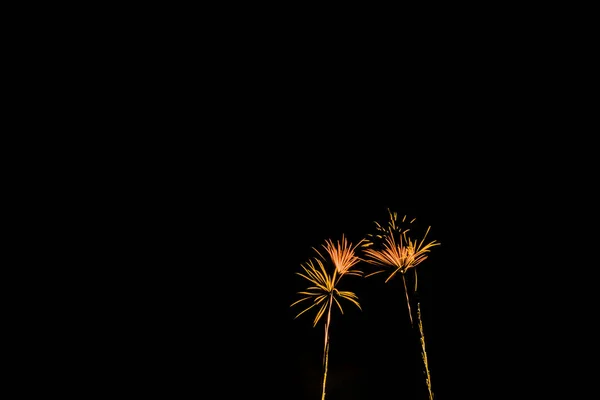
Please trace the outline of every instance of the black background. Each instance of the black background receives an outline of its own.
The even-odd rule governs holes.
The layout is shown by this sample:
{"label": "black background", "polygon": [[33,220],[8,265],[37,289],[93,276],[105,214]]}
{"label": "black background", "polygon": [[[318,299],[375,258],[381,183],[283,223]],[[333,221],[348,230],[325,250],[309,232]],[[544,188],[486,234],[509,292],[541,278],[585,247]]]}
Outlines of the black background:
{"label": "black background", "polygon": [[[145,187],[149,190],[129,207],[135,232],[143,232],[135,241],[140,259],[133,258],[134,272],[123,286],[127,307],[119,308],[125,335],[117,340],[131,357],[131,377],[147,390],[169,394],[219,392],[224,397],[252,394],[265,398],[313,399],[320,394],[323,325],[312,328],[311,317],[304,315],[294,320],[297,311],[289,307],[304,285],[295,273],[325,239],[338,240],[343,233],[354,243],[373,230],[373,220],[385,221],[388,209],[416,218],[421,227],[431,226],[430,237],[442,243],[419,268],[419,285],[433,390],[440,399],[454,393],[479,393],[498,377],[488,375],[491,364],[496,372],[505,358],[517,360],[522,345],[519,325],[531,318],[522,307],[532,288],[504,270],[508,268],[529,268],[523,275],[539,273],[538,267],[521,258],[523,238],[516,239],[531,223],[526,214],[536,208],[514,190],[506,190],[504,178],[495,178],[493,166],[469,160],[470,166],[459,165],[461,157],[442,158],[449,153],[426,138],[419,143],[404,140],[402,134],[377,137],[355,131],[323,145],[325,134],[313,142],[305,138],[299,141],[303,146],[273,143],[272,138],[227,139],[212,156],[207,167],[169,169],[171,175]],[[400,279],[385,285],[379,276],[364,280],[351,277],[343,285],[359,294],[363,312],[346,305],[346,315],[334,314],[332,325],[328,398],[427,398],[418,345],[410,330]],[[523,364],[512,365],[513,377],[522,373]]]}
{"label": "black background", "polygon": [[[421,299],[433,389],[437,399],[527,395],[540,393],[540,372],[557,387],[566,387],[561,370],[575,364],[557,360],[569,353],[558,338],[571,329],[564,293],[563,259],[571,258],[562,253],[584,217],[568,196],[590,183],[579,182],[587,157],[575,157],[588,142],[563,136],[577,125],[577,108],[563,102],[568,82],[555,83],[542,54],[529,52],[531,45],[503,48],[491,37],[480,38],[474,33],[421,37],[432,46],[414,46],[407,57],[377,41],[348,41],[344,48],[301,33],[280,37],[271,31],[251,38],[240,35],[219,41],[206,39],[190,48],[188,41],[146,40],[147,50],[125,44],[119,62],[103,67],[96,81],[99,106],[84,108],[75,119],[100,133],[97,146],[107,150],[90,179],[101,181],[88,195],[101,205],[92,214],[104,231],[98,253],[105,261],[99,280],[107,283],[97,301],[99,314],[94,352],[109,364],[94,387],[103,388],[125,383],[128,393],[150,393],[170,397],[314,399],[320,394],[323,324],[312,329],[310,316],[297,318],[290,307],[304,283],[295,273],[325,239],[337,240],[344,233],[355,243],[391,210],[431,227],[431,237],[441,243],[419,269]],[[374,278],[343,282],[358,293],[364,311],[348,306],[346,315],[333,315],[328,399],[427,399],[418,350],[411,335],[399,281],[386,284]],[[108,131],[125,132],[106,138]]]}

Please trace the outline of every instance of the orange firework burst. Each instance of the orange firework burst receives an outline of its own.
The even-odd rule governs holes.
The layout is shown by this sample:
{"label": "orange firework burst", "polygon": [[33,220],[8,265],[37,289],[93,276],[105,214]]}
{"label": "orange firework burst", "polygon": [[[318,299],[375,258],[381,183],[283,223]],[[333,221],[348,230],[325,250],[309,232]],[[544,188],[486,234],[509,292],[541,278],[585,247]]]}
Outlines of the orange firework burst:
{"label": "orange firework burst", "polygon": [[[398,224],[397,214],[388,210],[390,217],[387,226],[383,226],[376,222],[376,233],[368,235],[363,244],[363,252],[367,263],[384,268],[367,275],[369,276],[387,271],[391,271],[385,282],[387,282],[400,271],[402,277],[411,326],[414,326],[410,299],[405,276],[407,271],[414,270],[414,292],[417,292],[417,272],[415,267],[420,264],[426,259],[432,247],[440,245],[436,240],[425,243],[430,227],[428,227],[421,240],[413,239],[409,228],[404,229]],[[431,378],[428,363],[419,301],[417,303],[417,314],[422,356],[424,364],[427,388],[430,400],[433,400],[433,392],[431,388]],[[411,225],[416,219],[407,222],[405,215],[399,223]]]}
{"label": "orange firework burst", "polygon": [[[392,267],[393,270],[386,280],[387,283],[398,271],[402,274],[418,265],[428,257],[428,253],[432,247],[439,245],[435,240],[425,244],[425,240],[430,229],[430,226],[421,240],[414,240],[408,236],[409,229],[403,229],[397,225],[397,213],[390,213],[390,220],[387,227],[383,227],[376,222],[378,234],[372,235],[368,235],[364,242],[365,249],[363,251],[366,257],[366,261],[374,265],[385,267],[385,269],[380,270],[368,275],[369,276],[386,271],[388,267]],[[368,248],[377,242],[377,238],[381,244],[381,248]],[[402,222],[406,222],[406,216],[403,217]],[[409,222],[410,224],[416,220],[414,219]]]}
{"label": "orange firework burst", "polygon": [[[324,372],[322,390],[322,400],[325,400],[325,393],[328,363],[329,340],[329,330],[331,319],[331,309],[334,302],[343,314],[343,309],[339,299],[346,299],[361,309],[357,296],[354,292],[338,290],[337,286],[343,276],[357,275],[361,276],[362,272],[352,268],[361,260],[356,254],[356,248],[361,244],[362,240],[353,246],[342,234],[342,239],[335,244],[329,239],[321,246],[325,249],[326,255],[324,255],[314,248],[318,256],[301,265],[304,273],[297,272],[297,274],[310,282],[310,286],[305,290],[297,293],[306,296],[293,303],[290,307],[312,298],[312,303],[297,315],[296,318],[314,307],[320,306],[313,321],[314,328],[327,310],[327,317],[325,327],[324,358]],[[328,269],[333,269],[332,274],[328,273]]]}
{"label": "orange firework burst", "polygon": [[[360,308],[357,297],[353,292],[345,291],[340,291],[336,287],[343,276],[349,275],[354,275],[361,276],[363,272],[355,269],[351,270],[360,260],[356,254],[356,249],[362,242],[362,240],[353,246],[342,235],[342,240],[334,244],[329,238],[322,247],[326,250],[326,257],[315,248],[313,248],[318,256],[301,265],[305,273],[295,273],[313,284],[304,291],[297,293],[306,296],[295,302],[290,306],[293,306],[305,300],[313,299],[312,304],[299,313],[296,318],[314,307],[319,305],[321,306],[313,322],[315,327],[329,305],[334,301],[343,315],[343,310],[338,298],[344,299],[353,303]],[[332,274],[328,273],[326,264],[332,263],[334,267]]]}
{"label": "orange firework burst", "polygon": [[[355,249],[362,241],[353,247],[342,234],[342,240],[338,241],[336,246],[330,239],[326,240],[326,244],[323,246],[327,252],[336,268],[337,271],[341,276],[348,272],[351,267],[355,265],[360,261],[359,257],[355,255]],[[315,250],[324,260],[324,257],[315,249]]]}

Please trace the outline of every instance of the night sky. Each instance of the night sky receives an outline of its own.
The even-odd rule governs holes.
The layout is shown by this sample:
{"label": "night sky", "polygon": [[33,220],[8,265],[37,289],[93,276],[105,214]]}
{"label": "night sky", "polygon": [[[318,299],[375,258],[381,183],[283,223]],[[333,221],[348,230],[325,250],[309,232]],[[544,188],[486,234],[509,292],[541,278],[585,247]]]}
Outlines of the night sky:
{"label": "night sky", "polygon": [[[98,128],[99,160],[80,180],[93,183],[89,194],[79,190],[79,180],[72,185],[78,193],[66,203],[82,209],[77,222],[102,234],[95,241],[74,230],[80,239],[98,246],[80,258],[83,269],[89,257],[101,257],[96,315],[86,308],[81,314],[92,315],[94,339],[84,344],[82,355],[103,366],[90,392],[105,389],[111,396],[148,394],[166,399],[321,399],[323,320],[313,329],[311,313],[294,319],[299,308],[289,308],[307,284],[296,273],[326,239],[339,240],[343,234],[354,244],[374,229],[374,221],[386,222],[388,209],[415,219],[419,228],[431,227],[429,237],[441,243],[417,269],[427,350],[435,399],[539,398],[540,387],[555,385],[562,373],[534,379],[530,374],[560,357],[556,346],[564,339],[561,330],[579,333],[576,320],[564,304],[567,278],[583,280],[569,257],[593,241],[568,224],[586,222],[588,216],[580,213],[578,190],[596,187],[586,174],[597,157],[580,157],[581,149],[594,150],[591,141],[570,139],[573,131],[589,132],[574,125],[580,116],[561,104],[583,96],[565,95],[554,84],[563,71],[549,68],[559,60],[570,60],[555,52],[556,41],[547,39],[549,58],[529,64],[547,31],[536,31],[536,40],[523,42],[516,57],[510,44],[503,54],[476,29],[465,29],[464,40],[440,31],[424,46],[406,39],[401,46],[414,46],[417,52],[398,51],[377,38],[339,41],[317,37],[307,43],[305,36],[313,27],[301,22],[291,38],[267,28],[262,39],[236,30],[231,41],[214,40],[212,32],[198,45],[195,32],[164,41],[162,27],[156,40],[146,38],[148,57],[140,57],[133,50],[142,44],[123,41],[123,53],[138,60],[126,72],[120,59],[112,73],[118,76],[101,105],[93,118],[79,117]],[[341,284],[358,295],[363,311],[349,304],[332,318],[327,400],[427,399],[418,343],[409,324],[401,279],[368,278],[346,277]],[[113,80],[104,67],[97,80],[101,86]],[[564,87],[579,86],[569,80],[579,74],[570,71]],[[502,25],[495,34],[502,36],[513,27]],[[569,371],[578,369],[575,363],[564,363]],[[362,262],[356,267],[367,271],[372,267]],[[118,132],[104,142],[104,132]],[[87,147],[78,153],[87,158]]]}
{"label": "night sky", "polygon": [[[304,280],[295,274],[326,239],[339,240],[343,233],[353,244],[374,231],[374,220],[387,223],[388,209],[415,219],[415,229],[432,228],[428,237],[441,243],[418,268],[420,297],[433,392],[441,399],[456,386],[470,385],[466,380],[452,381],[468,367],[454,364],[461,357],[459,337],[464,344],[465,315],[460,312],[465,295],[456,270],[462,262],[453,258],[460,252],[462,236],[453,236],[453,225],[461,219],[447,200],[453,193],[437,179],[409,184],[411,173],[392,181],[360,172],[355,161],[348,173],[341,164],[337,169],[289,171],[286,180],[277,165],[267,168],[249,168],[201,194],[194,190],[172,190],[176,195],[168,202],[171,212],[161,214],[162,223],[147,228],[163,240],[162,246],[146,250],[157,254],[146,271],[142,266],[132,323],[139,336],[129,338],[149,375],[141,378],[144,386],[164,393],[215,390],[224,392],[223,397],[245,395],[276,399],[318,399],[321,391],[324,320],[313,329],[311,312],[294,319],[301,308],[289,306],[300,297],[295,293],[306,288]],[[328,399],[346,399],[427,398],[418,340],[410,326],[401,279],[394,279],[385,285],[384,274],[370,278],[345,277],[339,288],[353,291],[359,296],[362,312],[350,303],[344,304],[344,316],[334,310],[332,317],[328,381]],[[368,272],[373,270],[369,264],[361,263],[356,267]],[[282,164],[289,168],[300,159],[295,158]],[[463,217],[463,223],[473,223],[473,218]],[[194,202],[204,197],[211,203]]]}
{"label": "night sky", "polygon": [[[531,359],[546,360],[547,353],[528,354],[530,346],[544,347],[531,322],[550,318],[539,290],[555,291],[556,286],[539,284],[546,264],[533,259],[550,253],[529,251],[546,245],[543,238],[567,210],[546,207],[560,187],[555,185],[558,169],[530,159],[535,150],[503,135],[515,122],[471,98],[464,109],[458,104],[447,108],[433,100],[425,108],[426,92],[416,93],[409,105],[363,99],[352,105],[352,98],[330,107],[328,94],[336,89],[327,87],[304,103],[278,104],[276,97],[247,108],[238,105],[211,116],[218,121],[209,137],[181,138],[162,148],[160,138],[150,147],[161,151],[134,150],[149,160],[137,164],[123,185],[137,194],[126,207],[130,228],[119,231],[138,246],[127,261],[133,271],[123,285],[129,299],[120,310],[119,343],[127,349],[120,357],[124,376],[149,392],[175,397],[291,399],[319,399],[322,378],[323,320],[313,329],[311,314],[294,319],[297,310],[289,308],[306,284],[296,273],[326,239],[339,240],[343,233],[353,244],[373,230],[375,220],[385,223],[388,209],[415,219],[419,227],[431,226],[430,237],[441,243],[418,268],[419,289],[432,384],[436,399],[477,398],[488,391],[510,395],[524,393],[512,388],[520,382],[528,382]],[[345,316],[335,312],[332,319],[327,399],[427,399],[418,343],[410,328],[400,279],[384,285],[382,276],[367,279],[345,277],[342,285],[358,294],[362,312],[347,303]],[[528,385],[528,391],[537,392],[536,385]]]}
{"label": "night sky", "polygon": [[[551,330],[537,331],[537,321],[552,321],[563,303],[555,301],[550,309],[540,291],[555,292],[560,286],[541,284],[539,280],[546,265],[526,256],[527,246],[542,246],[540,197],[515,190],[514,178],[494,172],[495,159],[472,156],[466,164],[453,163],[448,159],[421,161],[419,151],[398,163],[378,144],[376,149],[359,146],[336,153],[331,148],[290,152],[291,145],[280,145],[280,153],[263,148],[245,159],[232,157],[219,149],[223,157],[205,166],[170,158],[176,164],[165,177],[149,183],[145,192],[129,205],[131,218],[120,233],[134,243],[125,277],[119,281],[126,301],[117,302],[110,337],[121,350],[109,380],[130,382],[130,387],[170,397],[230,398],[253,397],[268,399],[320,399],[324,321],[312,328],[312,313],[293,318],[300,309],[290,307],[307,284],[296,273],[326,239],[339,240],[343,233],[353,244],[374,230],[374,221],[387,222],[388,209],[414,219],[417,231],[432,226],[428,238],[441,242],[418,267],[419,291],[433,391],[438,400],[461,397],[474,398],[489,390],[507,395],[524,392],[514,387],[528,381],[532,362],[539,369],[549,355],[544,339]],[[382,275],[369,278],[345,277],[340,285],[358,295],[363,312],[347,302],[344,316],[335,310],[332,317],[327,399],[428,399],[417,339],[411,330],[400,278],[384,284]],[[529,393],[539,390],[533,384],[523,389]],[[361,262],[357,267],[368,272],[371,266]],[[254,145],[268,144],[267,139]]]}

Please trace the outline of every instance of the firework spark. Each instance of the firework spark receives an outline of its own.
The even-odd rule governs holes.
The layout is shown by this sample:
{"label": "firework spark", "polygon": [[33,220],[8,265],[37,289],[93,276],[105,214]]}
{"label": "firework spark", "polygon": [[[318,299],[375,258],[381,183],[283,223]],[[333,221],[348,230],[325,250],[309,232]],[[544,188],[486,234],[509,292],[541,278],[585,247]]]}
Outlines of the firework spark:
{"label": "firework spark", "polygon": [[[390,266],[393,270],[385,281],[387,282],[397,273],[405,274],[410,269],[415,267],[421,263],[427,258],[431,248],[440,244],[435,240],[425,244],[426,239],[430,229],[430,226],[421,240],[413,240],[408,234],[411,229],[403,229],[397,225],[397,213],[390,213],[390,220],[387,227],[383,227],[376,222],[378,234],[368,235],[363,244],[364,249],[365,261],[373,265],[384,267],[384,268],[368,275],[368,276],[387,271]],[[378,248],[371,247],[376,243],[380,243],[382,247]],[[406,222],[406,216],[403,217],[402,222]],[[409,222],[414,222],[415,218]]]}
{"label": "firework spark", "polygon": [[[362,242],[362,241],[353,247],[342,234],[342,240],[334,244],[330,239],[326,240],[326,244],[322,245],[327,252],[335,266],[338,273],[342,275],[349,271],[349,269],[360,261],[361,261],[359,257],[355,255],[355,250]],[[323,259],[324,257],[315,249]]]}
{"label": "firework spark", "polygon": [[[309,281],[311,285],[305,290],[297,293],[306,296],[293,303],[290,307],[306,300],[313,299],[312,304],[296,315],[296,318],[314,307],[321,305],[312,324],[316,326],[320,319],[331,302],[335,302],[343,315],[343,309],[338,299],[344,299],[351,302],[360,308],[357,296],[353,292],[337,290],[337,286],[342,277],[351,275],[362,276],[362,270],[350,269],[362,260],[356,255],[356,249],[362,242],[362,240],[353,246],[343,235],[341,240],[335,244],[329,238],[322,247],[325,249],[326,255],[324,255],[315,248],[313,248],[318,255],[307,262],[301,265],[304,273],[297,272],[296,274]],[[332,274],[328,273],[327,264],[332,263],[334,267]]]}
{"label": "firework spark", "polygon": [[[296,315],[296,318],[315,307],[319,308],[312,323],[314,328],[327,311],[327,317],[325,327],[324,356],[323,360],[324,372],[322,390],[322,400],[326,399],[325,394],[328,364],[329,342],[329,331],[331,319],[331,310],[333,303],[344,313],[339,298],[349,301],[362,310],[355,293],[348,291],[338,290],[337,286],[343,276],[362,275],[362,271],[351,269],[361,260],[356,254],[357,247],[361,244],[362,240],[353,246],[342,234],[342,239],[335,244],[328,238],[322,246],[325,251],[325,255],[313,247],[318,256],[301,265],[304,273],[295,273],[308,281],[310,285],[306,290],[297,293],[305,296],[290,305],[291,307],[307,300],[312,300],[306,308]],[[333,269],[332,273],[328,273],[328,269]]]}
{"label": "firework spark", "polygon": [[[376,222],[376,233],[368,235],[363,244],[363,252],[365,256],[365,261],[371,264],[383,268],[365,276],[375,275],[382,272],[391,271],[385,282],[387,282],[400,271],[402,277],[411,327],[414,326],[410,299],[405,276],[407,271],[414,269],[414,292],[417,292],[417,272],[415,267],[420,264],[426,259],[432,247],[440,245],[436,240],[425,243],[430,227],[428,227],[422,239],[418,240],[413,239],[409,228],[404,229],[400,226],[407,223],[406,216],[398,223],[397,213],[393,213],[388,210],[390,218],[386,227]],[[425,344],[420,307],[420,302],[417,301],[417,314],[422,356],[425,369],[427,387],[430,400],[433,400],[433,392],[431,388],[431,379]],[[416,219],[412,219],[408,224],[412,224]]]}

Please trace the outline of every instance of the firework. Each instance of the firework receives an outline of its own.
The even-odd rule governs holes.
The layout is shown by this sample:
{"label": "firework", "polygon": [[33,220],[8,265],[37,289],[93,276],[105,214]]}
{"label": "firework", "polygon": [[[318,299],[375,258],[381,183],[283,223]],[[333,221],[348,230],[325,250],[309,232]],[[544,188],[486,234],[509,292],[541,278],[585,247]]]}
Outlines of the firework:
{"label": "firework", "polygon": [[[385,281],[386,283],[399,272],[402,277],[408,312],[411,326],[414,327],[410,296],[406,283],[406,275],[409,270],[414,270],[414,289],[413,293],[417,293],[417,272],[416,267],[428,258],[428,254],[433,247],[441,244],[435,240],[425,243],[430,229],[429,226],[421,239],[416,238],[410,227],[415,219],[408,221],[405,215],[400,222],[397,214],[389,211],[389,219],[386,226],[376,222],[376,233],[367,235],[363,243],[363,253],[366,262],[380,268],[366,277],[385,272],[390,273]],[[420,307],[420,302],[417,302],[417,313],[421,350],[425,369],[426,381],[430,400],[434,399],[431,387],[431,381],[423,331]]]}
{"label": "firework", "polygon": [[293,303],[290,307],[300,304],[308,304],[295,318],[314,308],[318,310],[313,321],[314,328],[326,312],[324,351],[323,363],[324,371],[322,387],[322,400],[325,399],[329,346],[330,339],[329,330],[331,319],[331,310],[334,303],[343,315],[343,310],[340,299],[349,301],[361,309],[357,296],[354,292],[339,290],[337,286],[343,277],[352,275],[361,276],[363,272],[352,268],[361,260],[356,254],[357,247],[361,244],[362,240],[353,246],[342,234],[342,239],[335,244],[330,238],[322,245],[324,252],[320,252],[317,248],[313,248],[318,255],[301,265],[303,272],[297,272],[297,274],[308,281],[310,285],[306,290],[297,293],[305,296]]}

